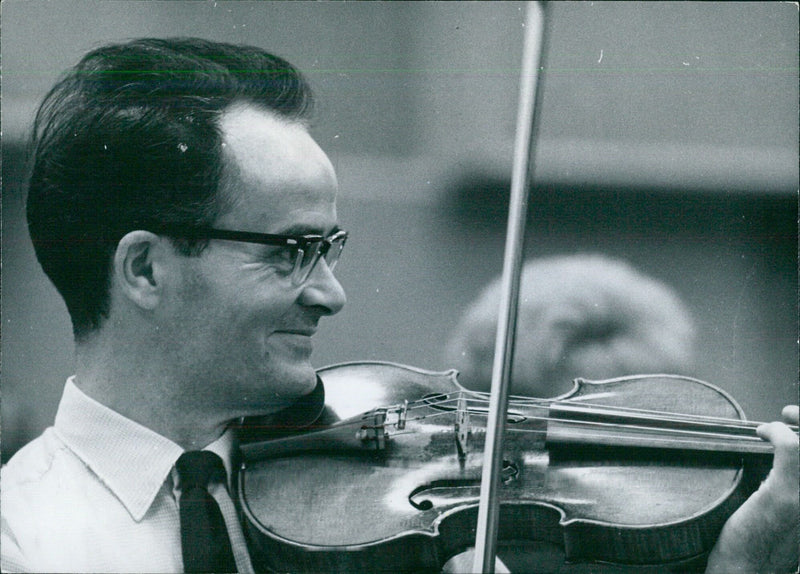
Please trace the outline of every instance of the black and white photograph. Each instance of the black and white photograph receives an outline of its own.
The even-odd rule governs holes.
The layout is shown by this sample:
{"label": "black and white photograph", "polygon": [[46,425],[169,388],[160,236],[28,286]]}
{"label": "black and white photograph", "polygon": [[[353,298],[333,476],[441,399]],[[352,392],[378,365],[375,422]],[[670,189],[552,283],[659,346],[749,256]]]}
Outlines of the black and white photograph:
{"label": "black and white photograph", "polygon": [[797,573],[800,552],[798,259],[799,59],[797,2],[534,2],[508,1],[2,0],[1,27],[2,244],[0,370],[0,572],[478,573],[573,574],[693,573],[724,574]]}

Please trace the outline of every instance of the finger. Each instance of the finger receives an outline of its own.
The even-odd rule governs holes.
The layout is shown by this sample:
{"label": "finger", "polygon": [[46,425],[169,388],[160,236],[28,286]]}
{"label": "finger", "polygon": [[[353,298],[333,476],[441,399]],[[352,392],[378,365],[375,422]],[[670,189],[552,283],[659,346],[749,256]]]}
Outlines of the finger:
{"label": "finger", "polygon": [[780,422],[772,422],[758,426],[756,430],[758,436],[770,442],[778,449],[791,449],[796,450],[798,446],[798,435],[785,424]]}
{"label": "finger", "polygon": [[792,492],[797,493],[798,467],[800,460],[800,450],[798,446],[798,435],[783,423],[773,422],[758,426],[757,434],[774,445],[775,452],[772,471],[768,479],[775,482],[783,487],[791,488]]}
{"label": "finger", "polygon": [[787,423],[796,425],[800,423],[800,407],[797,405],[788,405],[782,409],[782,415]]}

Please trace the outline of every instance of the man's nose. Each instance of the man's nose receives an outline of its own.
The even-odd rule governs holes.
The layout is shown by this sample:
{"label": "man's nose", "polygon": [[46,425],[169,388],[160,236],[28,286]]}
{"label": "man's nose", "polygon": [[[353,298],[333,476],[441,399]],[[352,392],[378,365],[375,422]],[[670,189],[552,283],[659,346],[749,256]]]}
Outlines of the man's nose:
{"label": "man's nose", "polygon": [[300,302],[307,306],[317,306],[325,309],[328,316],[338,313],[346,303],[346,295],[344,289],[328,265],[325,259],[321,258],[302,287]]}

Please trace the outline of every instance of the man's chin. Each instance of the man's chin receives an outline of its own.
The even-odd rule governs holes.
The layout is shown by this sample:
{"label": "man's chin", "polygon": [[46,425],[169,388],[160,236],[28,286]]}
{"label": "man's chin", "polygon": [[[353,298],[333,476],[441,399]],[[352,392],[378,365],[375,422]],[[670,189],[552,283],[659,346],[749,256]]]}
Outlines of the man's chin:
{"label": "man's chin", "polygon": [[287,369],[267,390],[267,395],[276,402],[274,406],[280,409],[290,406],[303,397],[313,392],[316,386],[317,381],[316,370],[310,365],[303,365],[291,369]]}
{"label": "man's chin", "polygon": [[309,376],[296,379],[297,385],[283,385],[281,395],[267,391],[270,397],[270,401],[251,406],[250,412],[245,416],[239,429],[239,438],[245,443],[282,436],[294,429],[299,429],[315,421],[324,408],[324,391],[317,387],[316,371],[312,368]]}
{"label": "man's chin", "polygon": [[[315,388],[317,381],[316,369],[309,364],[307,365],[293,370],[290,379],[296,383],[290,386],[298,389],[298,393],[294,397],[303,396],[311,392]],[[286,388],[288,389],[289,385],[287,384]]]}
{"label": "man's chin", "polygon": [[274,368],[267,372],[261,372],[257,376],[242,384],[235,396],[231,396],[232,406],[237,404],[237,410],[241,410],[243,416],[254,416],[269,415],[278,412],[291,406],[303,397],[313,392],[316,386],[316,371],[308,362],[291,364],[279,369]]}

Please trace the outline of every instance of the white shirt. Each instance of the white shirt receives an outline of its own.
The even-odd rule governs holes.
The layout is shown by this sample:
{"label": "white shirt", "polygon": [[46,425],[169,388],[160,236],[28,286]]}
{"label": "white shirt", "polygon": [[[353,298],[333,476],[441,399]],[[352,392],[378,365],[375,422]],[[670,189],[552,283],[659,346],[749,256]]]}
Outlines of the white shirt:
{"label": "white shirt", "polygon": [[[174,464],[184,451],[179,445],[93,400],[78,389],[71,378],[66,384],[53,427],[19,451],[2,470],[0,485],[2,532],[0,547],[3,572],[183,572],[178,501],[175,485]],[[239,572],[253,572],[234,505],[224,485],[209,489],[220,505],[231,540]],[[230,478],[233,433],[228,432],[206,448],[221,456]]]}

